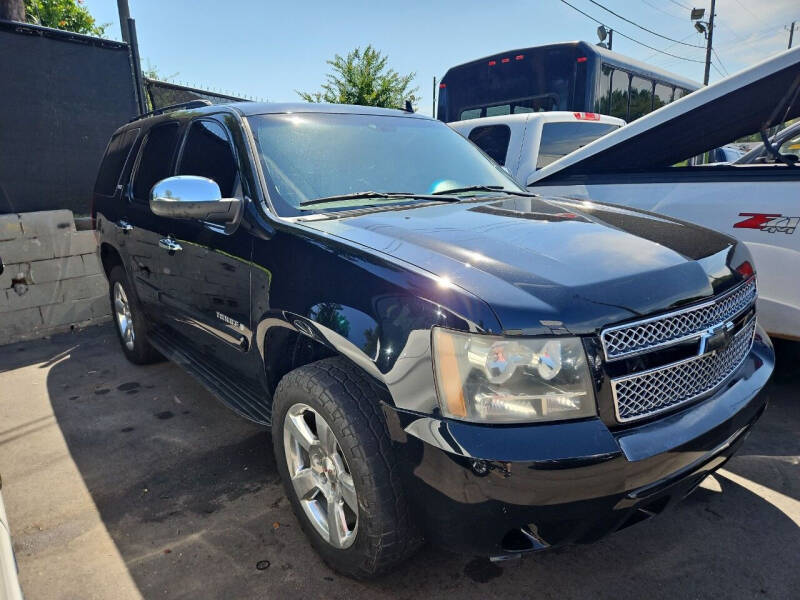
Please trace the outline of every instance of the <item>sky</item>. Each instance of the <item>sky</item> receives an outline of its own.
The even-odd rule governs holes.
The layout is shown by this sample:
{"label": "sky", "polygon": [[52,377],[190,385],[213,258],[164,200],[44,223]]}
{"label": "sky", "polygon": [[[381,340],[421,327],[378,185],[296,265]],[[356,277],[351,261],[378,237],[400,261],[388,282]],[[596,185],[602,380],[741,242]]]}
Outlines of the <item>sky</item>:
{"label": "sky", "polygon": [[[558,0],[505,0],[501,3],[469,0],[408,0],[376,1],[354,0],[286,2],[254,0],[129,0],[131,16],[136,20],[141,59],[175,82],[275,102],[300,101],[296,90],[317,91],[329,70],[326,60],[370,43],[389,57],[389,66],[402,74],[416,72],[420,113],[431,114],[433,77],[441,78],[450,66],[507,50],[570,40],[597,42],[597,24]],[[633,22],[681,44],[657,36],[628,23],[589,0],[567,1],[616,31],[613,50],[701,82],[703,77],[705,49],[686,45],[705,46],[705,40],[690,23],[689,10],[692,6],[708,8],[711,0],[596,0],[602,5]],[[795,45],[800,45],[800,3],[796,0],[717,0],[713,56],[710,83],[762,60],[787,48],[790,22],[796,18]],[[83,0],[99,23],[109,23],[107,37],[121,40],[116,0]],[[622,34],[682,58],[668,56],[623,38]]]}

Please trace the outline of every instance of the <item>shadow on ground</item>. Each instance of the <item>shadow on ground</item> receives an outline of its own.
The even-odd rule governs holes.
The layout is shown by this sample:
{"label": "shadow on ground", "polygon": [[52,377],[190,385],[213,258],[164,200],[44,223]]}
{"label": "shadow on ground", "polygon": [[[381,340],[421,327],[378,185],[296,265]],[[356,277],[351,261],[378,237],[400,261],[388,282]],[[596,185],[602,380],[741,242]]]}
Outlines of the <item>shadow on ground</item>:
{"label": "shadow on ground", "polygon": [[[391,575],[373,583],[357,583],[338,576],[321,563],[304,538],[283,495],[266,432],[231,413],[171,363],[138,368],[126,362],[109,327],[16,348],[0,360],[0,370],[37,361],[52,365],[47,383],[57,422],[108,530],[145,598],[316,598],[531,597],[554,598],[791,597],[800,586],[797,558],[800,554],[800,466],[800,413],[797,396],[800,385],[798,345],[778,348],[788,358],[766,391],[771,406],[727,470],[754,483],[743,486],[717,475],[722,493],[701,489],[674,510],[593,545],[567,548],[500,564],[449,554],[427,547]],[[779,492],[775,501],[763,488]]]}

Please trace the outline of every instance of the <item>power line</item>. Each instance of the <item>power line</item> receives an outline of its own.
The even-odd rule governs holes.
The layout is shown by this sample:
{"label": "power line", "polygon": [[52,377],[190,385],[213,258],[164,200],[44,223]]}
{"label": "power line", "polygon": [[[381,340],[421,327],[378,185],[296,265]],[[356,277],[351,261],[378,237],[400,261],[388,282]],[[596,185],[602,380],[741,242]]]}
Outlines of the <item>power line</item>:
{"label": "power line", "polygon": [[725,77],[729,74],[728,70],[724,65],[721,60],[715,48],[712,48],[712,51],[716,58],[719,63],[720,67],[725,71]]}
{"label": "power line", "polygon": [[677,16],[652,3],[648,0],[642,0],[644,4],[645,4],[658,11],[677,20],[679,20],[685,24],[685,19]]}
{"label": "power line", "polygon": [[691,44],[668,37],[658,33],[635,22],[617,13],[594,0],[590,0],[588,1],[620,19],[629,23],[648,33],[675,43],[697,48],[703,48],[703,46]]}
{"label": "power line", "polygon": [[738,0],[736,0],[736,3],[744,10],[756,19],[760,21],[764,24],[767,25],[766,21],[762,20],[759,16],[754,13]]}
{"label": "power line", "polygon": [[720,76],[724,78],[726,75],[722,73],[715,63],[711,62],[711,66],[715,69]]}
{"label": "power line", "polygon": [[[656,52],[679,59],[691,62],[699,63],[703,63],[704,61],[687,58],[664,51],[644,43],[623,33],[616,29],[614,29],[615,33],[633,42]],[[588,18],[596,23],[607,27],[607,25],[576,7],[565,0],[559,0],[564,4]]]}
{"label": "power line", "polygon": [[[652,53],[643,59],[643,62],[647,62],[652,59],[652,58],[657,56],[658,53]],[[673,47],[677,45],[678,44],[671,44],[664,48],[664,50],[668,50]],[[684,41],[697,34],[694,32],[684,38]]]}
{"label": "power line", "polygon": [[686,10],[692,10],[692,8],[688,6],[676,1],[677,0],[669,0],[671,3],[682,8]]}

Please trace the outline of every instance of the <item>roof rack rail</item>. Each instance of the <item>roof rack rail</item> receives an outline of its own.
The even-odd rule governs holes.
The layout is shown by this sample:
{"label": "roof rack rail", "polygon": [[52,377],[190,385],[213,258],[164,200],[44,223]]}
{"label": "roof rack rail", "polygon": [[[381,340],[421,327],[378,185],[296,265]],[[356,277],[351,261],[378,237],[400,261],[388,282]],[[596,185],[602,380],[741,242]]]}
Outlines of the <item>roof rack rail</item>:
{"label": "roof rack rail", "polygon": [[154,116],[181,109],[187,109],[198,108],[212,105],[211,101],[204,99],[199,99],[181,103],[180,103],[159,108],[140,115],[131,119],[129,122],[132,122],[149,117]]}

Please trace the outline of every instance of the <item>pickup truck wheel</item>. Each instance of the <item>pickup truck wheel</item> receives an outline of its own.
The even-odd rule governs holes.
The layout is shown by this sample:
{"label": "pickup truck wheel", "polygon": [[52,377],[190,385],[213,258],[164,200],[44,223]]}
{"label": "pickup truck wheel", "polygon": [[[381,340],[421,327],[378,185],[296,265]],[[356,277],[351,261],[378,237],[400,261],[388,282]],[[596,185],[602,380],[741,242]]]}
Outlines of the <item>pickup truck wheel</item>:
{"label": "pickup truck wheel", "polygon": [[414,527],[399,479],[384,418],[377,400],[380,392],[360,370],[344,359],[336,357],[322,360],[299,368],[282,377],[274,396],[272,438],[278,469],[295,513],[311,543],[329,566],[342,574],[363,579],[378,575],[412,554],[422,542]]}
{"label": "pickup truck wheel", "polygon": [[163,359],[159,353],[149,344],[147,337],[147,325],[144,315],[132,290],[125,270],[120,266],[114,266],[108,275],[112,318],[113,317],[115,324],[115,328],[123,351],[127,359],[135,364],[149,364]]}

